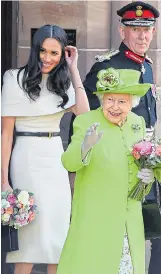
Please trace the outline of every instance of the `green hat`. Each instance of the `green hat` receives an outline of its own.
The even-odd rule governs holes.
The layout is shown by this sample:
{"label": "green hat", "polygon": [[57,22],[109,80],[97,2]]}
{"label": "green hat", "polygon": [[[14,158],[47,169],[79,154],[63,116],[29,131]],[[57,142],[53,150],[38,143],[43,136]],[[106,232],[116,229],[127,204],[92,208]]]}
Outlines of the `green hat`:
{"label": "green hat", "polygon": [[143,84],[139,83],[139,77],[140,79],[141,72],[135,70],[127,69],[121,69],[107,68],[109,69],[104,69],[99,71],[97,75],[98,80],[96,84],[97,91],[93,93],[96,93],[94,94],[112,93],[131,94],[133,95],[144,96],[147,92],[151,86],[151,84],[147,83]]}

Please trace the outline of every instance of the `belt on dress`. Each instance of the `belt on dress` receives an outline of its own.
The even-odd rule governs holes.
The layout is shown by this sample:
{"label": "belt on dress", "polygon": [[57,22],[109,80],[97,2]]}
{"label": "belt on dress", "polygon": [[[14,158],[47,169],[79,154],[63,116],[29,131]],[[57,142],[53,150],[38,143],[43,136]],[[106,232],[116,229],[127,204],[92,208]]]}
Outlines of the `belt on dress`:
{"label": "belt on dress", "polygon": [[60,132],[16,132],[16,136],[29,136],[42,137],[46,137],[50,138],[53,137],[60,136]]}

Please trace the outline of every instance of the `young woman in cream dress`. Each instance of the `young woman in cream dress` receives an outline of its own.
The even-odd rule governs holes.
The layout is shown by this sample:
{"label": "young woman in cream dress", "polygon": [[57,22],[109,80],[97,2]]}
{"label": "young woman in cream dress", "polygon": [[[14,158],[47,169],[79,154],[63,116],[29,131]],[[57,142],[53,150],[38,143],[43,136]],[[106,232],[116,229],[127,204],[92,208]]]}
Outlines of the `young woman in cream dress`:
{"label": "young woman in cream dress", "polygon": [[[61,139],[59,135],[59,123],[65,111],[71,111],[75,114],[78,115],[89,110],[88,101],[79,74],[77,67],[78,52],[76,48],[71,46],[67,46],[67,36],[63,29],[57,26],[46,25],[42,27],[35,33],[29,59],[26,65],[19,69],[7,71],[4,76],[2,95],[2,190],[10,189],[8,181],[8,171],[9,161],[11,161],[10,170],[12,183],[14,188],[31,191],[35,194],[35,203],[37,204],[39,213],[31,224],[21,228],[18,233],[19,245],[19,250],[7,254],[7,263],[15,263],[15,274],[30,274],[34,263],[41,263],[48,264],[48,274],[55,274],[61,251],[63,247],[67,234],[70,222],[71,202],[71,194],[67,171],[63,167],[61,163],[61,156],[63,152],[63,148]],[[11,155],[14,125],[16,129],[16,143]]]}

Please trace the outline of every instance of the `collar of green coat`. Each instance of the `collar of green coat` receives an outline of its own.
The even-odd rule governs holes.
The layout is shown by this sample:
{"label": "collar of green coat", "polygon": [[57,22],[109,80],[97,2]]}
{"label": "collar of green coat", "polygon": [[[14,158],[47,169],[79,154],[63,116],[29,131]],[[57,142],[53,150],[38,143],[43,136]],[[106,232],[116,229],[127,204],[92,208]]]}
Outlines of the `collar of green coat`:
{"label": "collar of green coat", "polygon": [[[127,116],[126,121],[122,124],[124,125],[120,126],[116,124],[114,124],[108,121],[104,115],[103,111],[102,106],[97,109],[98,110],[94,110],[92,111],[96,113],[96,116],[99,115],[100,119],[101,120],[107,123],[111,127],[118,127],[123,129],[124,127],[129,126],[129,127],[133,132],[134,134],[133,125],[135,125],[139,126],[139,129],[143,128],[142,119],[141,117],[130,111]],[[97,121],[95,122],[99,122],[101,121]]]}

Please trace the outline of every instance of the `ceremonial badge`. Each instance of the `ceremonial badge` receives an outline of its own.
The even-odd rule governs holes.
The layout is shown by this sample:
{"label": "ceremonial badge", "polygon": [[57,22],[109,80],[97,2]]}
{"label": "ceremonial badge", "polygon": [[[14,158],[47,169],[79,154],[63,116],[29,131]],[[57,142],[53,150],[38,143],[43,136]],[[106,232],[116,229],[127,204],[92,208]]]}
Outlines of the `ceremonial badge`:
{"label": "ceremonial badge", "polygon": [[137,6],[136,9],[136,13],[135,11],[136,15],[136,16],[141,17],[143,13],[142,8],[142,6]]}

